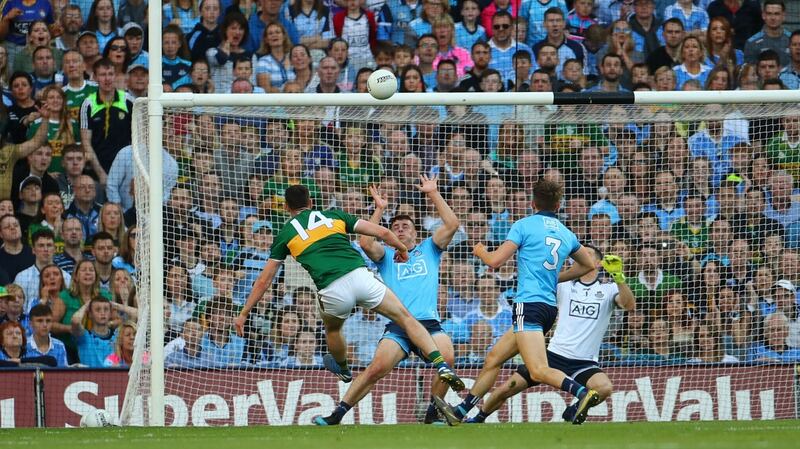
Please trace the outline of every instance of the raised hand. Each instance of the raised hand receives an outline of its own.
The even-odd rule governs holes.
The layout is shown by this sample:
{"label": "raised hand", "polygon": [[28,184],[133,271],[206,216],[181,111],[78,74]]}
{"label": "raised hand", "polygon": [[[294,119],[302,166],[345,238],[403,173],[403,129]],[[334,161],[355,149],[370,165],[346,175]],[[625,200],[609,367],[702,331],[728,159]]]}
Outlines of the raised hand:
{"label": "raised hand", "polygon": [[623,273],[623,263],[622,259],[618,256],[610,254],[604,256],[601,262],[602,266],[612,277],[615,283],[625,283],[626,279]]}
{"label": "raised hand", "polygon": [[49,106],[45,103],[40,106],[36,106],[37,111],[39,116],[42,120],[43,124],[47,125],[46,124],[47,120],[52,116],[54,116],[58,113],[50,110]]}
{"label": "raised hand", "polygon": [[385,210],[388,206],[388,201],[384,200],[376,186],[370,186],[369,189],[374,201],[376,209]]}
{"label": "raised hand", "polygon": [[423,173],[420,177],[420,185],[417,187],[420,192],[427,194],[436,191],[437,189],[438,176],[429,177]]}

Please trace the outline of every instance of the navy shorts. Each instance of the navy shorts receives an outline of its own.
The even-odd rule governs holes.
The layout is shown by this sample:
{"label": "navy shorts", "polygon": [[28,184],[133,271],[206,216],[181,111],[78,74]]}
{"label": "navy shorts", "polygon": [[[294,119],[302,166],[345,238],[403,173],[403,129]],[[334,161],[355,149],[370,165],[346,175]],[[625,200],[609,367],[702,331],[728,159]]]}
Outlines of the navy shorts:
{"label": "navy shorts", "polygon": [[[548,363],[549,367],[560,370],[579,383],[586,386],[588,381],[594,374],[603,372],[600,368],[597,362],[589,360],[580,360],[570,359],[554,353],[548,350],[547,355]],[[525,379],[529,387],[540,384],[533,381],[528,370],[525,365],[518,365],[516,372]]]}
{"label": "navy shorts", "polygon": [[[386,325],[384,334],[381,339],[389,339],[396,342],[400,346],[407,356],[412,353],[416,354],[424,361],[428,362],[428,354],[422,354],[416,346],[412,342],[404,330],[398,325],[392,322],[391,322]],[[433,336],[437,334],[444,333],[438,320],[420,320],[419,322],[423,325],[430,335]]]}
{"label": "navy shorts", "polygon": [[549,332],[556,320],[558,312],[557,307],[540,302],[534,302],[530,303],[515,303],[513,307],[514,314],[513,321],[513,332],[532,331],[540,331],[545,335]]}

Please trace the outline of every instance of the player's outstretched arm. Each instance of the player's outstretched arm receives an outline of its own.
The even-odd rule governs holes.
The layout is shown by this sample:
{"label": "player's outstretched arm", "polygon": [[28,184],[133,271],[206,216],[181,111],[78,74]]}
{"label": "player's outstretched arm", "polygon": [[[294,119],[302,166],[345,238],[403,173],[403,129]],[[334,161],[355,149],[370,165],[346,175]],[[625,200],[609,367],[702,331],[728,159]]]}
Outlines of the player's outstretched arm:
{"label": "player's outstretched arm", "polygon": [[594,262],[589,250],[582,246],[569,256],[576,262],[566,270],[560,272],[558,279],[559,283],[577,279],[595,269]]}
{"label": "player's outstretched arm", "polygon": [[256,280],[245,304],[234,322],[237,334],[244,337],[244,326],[250,311],[263,296],[272,283],[273,279],[281,265],[283,261],[269,259],[262,272]]}
{"label": "player's outstretched arm", "polygon": [[[378,242],[374,236],[361,234],[359,238],[359,244],[368,257],[375,262],[382,260],[385,254],[385,250],[382,244]],[[374,224],[379,225],[381,217],[388,206],[388,202],[382,198],[379,192],[375,186],[370,186],[369,190],[373,197],[375,204],[375,210],[370,218],[369,222]]]}
{"label": "player's outstretched arm", "polygon": [[494,251],[488,251],[483,243],[478,243],[473,246],[473,254],[481,260],[485,264],[495,269],[501,267],[516,251],[518,247],[515,243],[509,240],[507,240]]}
{"label": "player's outstretched arm", "polygon": [[623,284],[618,284],[619,290],[619,294],[616,300],[617,305],[626,311],[632,311],[636,309],[636,302],[635,297],[631,289],[626,283],[621,283]]}
{"label": "player's outstretched arm", "polygon": [[396,249],[395,258],[396,262],[406,262],[408,259],[408,250],[406,247],[392,231],[382,226],[363,220],[358,220],[355,226],[355,230],[358,234],[376,237],[382,240],[388,245]]}
{"label": "player's outstretched arm", "polygon": [[426,194],[433,204],[443,223],[434,233],[432,237],[434,243],[442,250],[446,249],[452,240],[460,225],[458,218],[439,192],[437,182],[438,176],[429,177],[423,174],[420,177],[421,184],[417,187],[420,192]]}

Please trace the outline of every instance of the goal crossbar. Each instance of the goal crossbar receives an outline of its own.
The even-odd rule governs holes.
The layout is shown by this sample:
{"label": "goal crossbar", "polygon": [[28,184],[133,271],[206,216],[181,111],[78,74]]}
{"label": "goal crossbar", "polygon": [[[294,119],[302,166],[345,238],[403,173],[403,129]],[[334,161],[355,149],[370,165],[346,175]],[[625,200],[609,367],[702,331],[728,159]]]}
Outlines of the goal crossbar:
{"label": "goal crossbar", "polygon": [[481,93],[475,92],[453,93],[442,93],[432,92],[421,95],[413,93],[398,93],[386,100],[375,99],[369,94],[344,93],[326,94],[309,93],[303,94],[280,93],[276,94],[243,94],[233,95],[176,93],[162,93],[155,99],[150,99],[151,104],[155,102],[167,107],[220,106],[444,106],[467,105],[552,105],[575,104],[633,104],[644,105],[667,104],[721,104],[800,103],[800,90],[793,91],[693,91],[671,92],[642,91],[618,93],[563,93],[521,92]]}

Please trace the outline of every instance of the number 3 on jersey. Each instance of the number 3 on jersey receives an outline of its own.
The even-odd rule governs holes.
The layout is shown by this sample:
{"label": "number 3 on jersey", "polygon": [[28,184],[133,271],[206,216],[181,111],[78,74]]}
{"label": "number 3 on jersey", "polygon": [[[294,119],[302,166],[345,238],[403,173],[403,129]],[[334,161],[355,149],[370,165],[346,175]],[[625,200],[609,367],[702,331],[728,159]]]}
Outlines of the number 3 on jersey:
{"label": "number 3 on jersey", "polygon": [[290,222],[296,231],[301,240],[306,240],[310,237],[307,232],[324,225],[331,230],[334,226],[333,220],[324,216],[324,215],[317,211],[312,211],[308,218],[308,222],[305,228],[295,219]]}
{"label": "number 3 on jersey", "polygon": [[551,237],[546,237],[545,244],[550,247],[550,255],[552,258],[552,263],[548,260],[543,261],[543,266],[547,269],[552,271],[557,269],[559,265],[559,259],[558,250],[562,244],[561,240]]}

